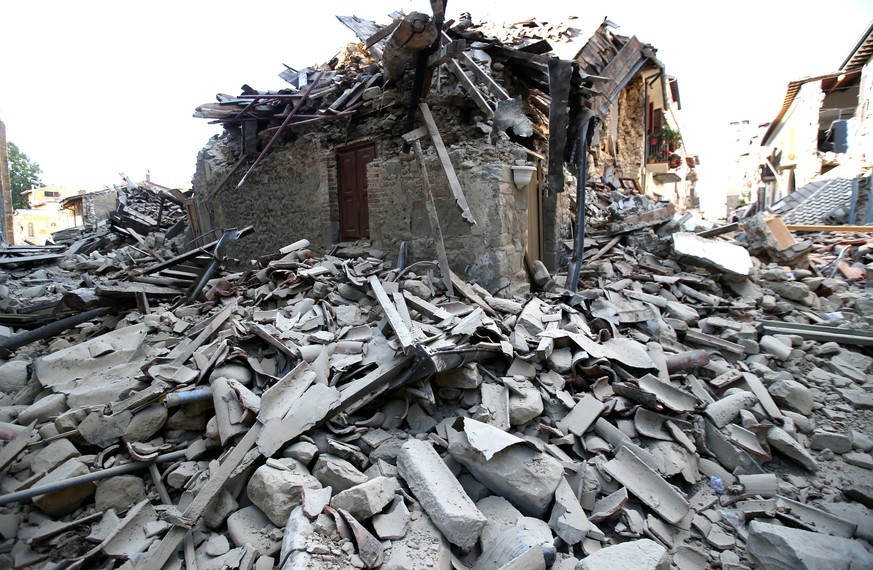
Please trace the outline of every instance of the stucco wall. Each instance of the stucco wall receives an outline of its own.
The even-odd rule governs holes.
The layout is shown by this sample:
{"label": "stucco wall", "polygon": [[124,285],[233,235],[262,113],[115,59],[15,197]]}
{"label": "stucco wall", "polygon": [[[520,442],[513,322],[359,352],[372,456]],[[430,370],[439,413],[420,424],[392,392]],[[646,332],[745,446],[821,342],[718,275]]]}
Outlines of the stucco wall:
{"label": "stucco wall", "polygon": [[856,124],[855,147],[850,149],[853,157],[863,165],[868,166],[873,164],[873,63],[867,63],[862,69],[858,101],[858,108],[856,112]]}
{"label": "stucco wall", "polygon": [[789,173],[785,166],[795,165],[794,172],[796,188],[802,187],[821,172],[821,161],[818,155],[818,145],[819,111],[823,98],[820,81],[814,81],[801,85],[790,110],[778,132],[774,134],[775,147],[782,151],[780,167],[784,169],[781,175],[781,191],[773,201],[783,197],[788,185]]}

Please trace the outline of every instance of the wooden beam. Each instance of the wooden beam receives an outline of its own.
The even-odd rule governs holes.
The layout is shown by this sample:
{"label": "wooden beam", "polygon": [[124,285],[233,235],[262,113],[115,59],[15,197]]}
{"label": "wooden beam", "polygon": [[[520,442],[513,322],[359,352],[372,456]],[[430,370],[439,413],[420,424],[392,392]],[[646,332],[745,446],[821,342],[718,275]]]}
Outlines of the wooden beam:
{"label": "wooden beam", "polygon": [[466,48],[466,41],[462,39],[458,39],[442,45],[438,51],[428,57],[427,67],[436,67],[454,58]]}
{"label": "wooden beam", "polygon": [[435,149],[455,199],[462,212],[462,217],[471,224],[477,224],[469,208],[464,194],[434,119],[427,104],[423,102],[418,104]]}
{"label": "wooden beam", "polygon": [[548,61],[549,77],[549,83],[551,102],[549,109],[549,160],[547,194],[553,196],[564,191],[564,177],[563,168],[569,121],[569,101],[573,61],[554,58]]}
{"label": "wooden beam", "polygon": [[371,274],[369,281],[371,287],[391,327],[394,331],[402,348],[403,354],[410,354],[414,349],[414,341],[411,333],[404,323],[396,308],[376,276]]}
{"label": "wooden beam", "polygon": [[[256,422],[227,456],[182,514],[184,518],[196,522],[206,507],[211,501],[222,489],[234,470],[241,464],[249,452],[255,445],[261,430],[261,424]],[[179,544],[190,530],[181,526],[173,526],[167,533],[155,549],[144,555],[138,567],[144,570],[161,570],[176,550]]]}
{"label": "wooden beam", "polygon": [[390,24],[384,27],[374,34],[367,38],[364,43],[366,48],[370,48],[380,41],[386,38],[395,30],[402,20],[403,19],[398,17]]}
{"label": "wooden beam", "polygon": [[473,288],[457,275],[453,272],[450,273],[454,285],[462,295],[475,304],[482,308],[485,313],[491,316],[497,316],[496,312]]}
{"label": "wooden beam", "polygon": [[[507,92],[492,78],[490,74],[479,66],[466,52],[462,52],[458,57],[460,63],[469,68],[479,80],[485,84],[494,97],[501,101],[510,98]],[[445,32],[442,32],[442,43],[449,43],[451,40]]]}
{"label": "wooden beam", "polygon": [[627,83],[640,61],[645,58],[642,45],[634,35],[628,41],[602,71],[600,74],[610,79],[598,88],[603,95],[604,100],[598,109],[601,117],[604,117],[608,108],[616,96]]}
{"label": "wooden beam", "polygon": [[442,233],[430,183],[425,164],[420,141],[415,139],[413,146],[416,158],[418,163],[423,190],[425,194],[425,202],[437,254],[438,262],[447,293],[450,297],[454,296],[454,292]]}
{"label": "wooden beam", "polygon": [[802,225],[788,224],[786,226],[788,230],[800,232],[846,232],[869,233],[873,233],[873,226],[861,225],[845,225],[841,226],[825,225]]}
{"label": "wooden beam", "polygon": [[477,105],[486,115],[489,120],[494,116],[494,110],[479,90],[466,74],[462,66],[456,60],[452,60],[449,64],[449,68],[455,75],[467,92],[473,99]]}

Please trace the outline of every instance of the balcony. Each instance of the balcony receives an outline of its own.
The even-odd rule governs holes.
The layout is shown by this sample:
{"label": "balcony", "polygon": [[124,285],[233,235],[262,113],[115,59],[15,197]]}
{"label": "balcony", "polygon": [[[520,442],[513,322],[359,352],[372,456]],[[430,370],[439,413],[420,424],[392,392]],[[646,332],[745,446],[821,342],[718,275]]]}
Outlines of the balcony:
{"label": "balcony", "polygon": [[647,164],[651,165],[664,163],[666,166],[665,170],[680,168],[683,162],[682,158],[676,151],[681,145],[681,139],[679,139],[678,132],[670,130],[665,127],[655,133],[648,135],[647,142]]}

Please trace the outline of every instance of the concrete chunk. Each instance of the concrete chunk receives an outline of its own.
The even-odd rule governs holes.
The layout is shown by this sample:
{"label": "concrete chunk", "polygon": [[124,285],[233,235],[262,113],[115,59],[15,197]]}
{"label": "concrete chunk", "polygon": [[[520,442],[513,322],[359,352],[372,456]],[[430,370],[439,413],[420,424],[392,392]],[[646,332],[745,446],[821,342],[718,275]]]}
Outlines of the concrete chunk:
{"label": "concrete chunk", "polygon": [[338,493],[367,481],[368,477],[347,461],[332,455],[323,455],[318,458],[312,471],[313,476],[325,487],[332,487],[334,491]]}
{"label": "concrete chunk", "polygon": [[873,554],[867,551],[860,541],[775,525],[754,520],[749,526],[749,538],[747,544],[747,553],[763,568],[794,570],[835,570],[873,567]]}
{"label": "concrete chunk", "polygon": [[683,261],[698,266],[706,267],[735,276],[746,277],[753,275],[754,269],[748,250],[744,247],[724,241],[702,238],[690,232],[678,232],[673,235],[673,252]]}
{"label": "concrete chunk", "polygon": [[410,513],[401,496],[395,496],[393,503],[389,509],[383,514],[378,514],[373,517],[373,527],[378,537],[382,540],[398,540],[403,538],[406,534],[410,517]]}
{"label": "concrete chunk", "polygon": [[473,476],[493,492],[502,496],[527,515],[540,516],[544,514],[553,500],[555,490],[563,477],[563,468],[557,460],[531,447],[521,439],[502,432],[491,426],[466,418],[462,424],[476,426],[476,433],[487,434],[489,430],[493,432],[495,437],[506,437],[514,439],[511,443],[493,454],[490,459],[472,445],[466,433],[449,430],[449,451],[452,457],[467,468]]}
{"label": "concrete chunk", "polygon": [[590,524],[578,499],[565,479],[561,480],[555,492],[555,502],[549,522],[551,529],[570,546],[576,544],[584,539],[588,531]]}
{"label": "concrete chunk", "polygon": [[485,518],[466,494],[460,484],[430,443],[418,440],[409,440],[402,448],[398,457],[398,473],[406,482],[419,502],[435,524],[450,542],[466,550],[472,548],[486,522]]}
{"label": "concrete chunk", "polygon": [[396,479],[382,476],[375,478],[366,482],[352,487],[335,495],[330,502],[330,506],[347,511],[358,520],[365,520],[382,511],[393,499],[399,488]]}
{"label": "concrete chunk", "polygon": [[576,567],[577,570],[631,569],[636,570],[666,570],[670,565],[666,555],[667,549],[650,539],[640,539],[606,547],[582,559]]}
{"label": "concrete chunk", "polygon": [[799,382],[792,380],[779,380],[769,385],[768,390],[777,404],[778,404],[803,415],[808,415],[813,411],[814,400],[812,394],[809,389]]}
{"label": "concrete chunk", "polygon": [[268,465],[263,465],[257,469],[248,482],[247,491],[250,500],[267,515],[272,522],[279,527],[284,527],[292,510],[301,503],[304,489],[316,489],[322,486],[320,482],[307,472],[293,468],[288,470],[278,469]]}

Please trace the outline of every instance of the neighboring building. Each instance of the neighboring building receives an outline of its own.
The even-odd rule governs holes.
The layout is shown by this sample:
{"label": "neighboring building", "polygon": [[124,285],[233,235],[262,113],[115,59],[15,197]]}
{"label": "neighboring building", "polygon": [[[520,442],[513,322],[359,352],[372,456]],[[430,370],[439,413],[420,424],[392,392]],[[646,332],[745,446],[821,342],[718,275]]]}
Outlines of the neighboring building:
{"label": "neighboring building", "polygon": [[727,179],[726,200],[726,219],[730,217],[738,208],[748,205],[755,197],[759,180],[760,168],[760,142],[763,131],[769,124],[754,126],[747,120],[731,122],[732,135],[731,146],[731,154],[735,159]]}
{"label": "neighboring building", "polygon": [[116,210],[117,204],[117,195],[115,189],[105,189],[100,191],[90,192],[82,192],[76,195],[63,199],[60,204],[61,209],[67,211],[73,218],[72,227],[83,226],[87,228],[94,228],[100,221],[108,218],[109,214]]}
{"label": "neighboring building", "polygon": [[757,204],[783,216],[790,223],[873,223],[873,198],[867,195],[873,192],[869,179],[873,147],[873,24],[871,23],[836,72],[790,82],[780,111],[762,138],[761,189],[757,197]]}
{"label": "neighboring building", "polygon": [[[586,156],[588,180],[674,202],[681,208],[692,208],[696,159],[687,155],[678,132],[679,91],[676,80],[667,76],[651,45],[615,33],[607,20],[586,34],[576,27],[578,21],[545,24],[532,20],[502,27],[482,25],[451,29],[451,38],[474,46],[432,68],[433,82],[425,85],[426,101],[441,139],[438,145],[427,137],[421,142],[449,263],[453,270],[494,290],[525,279],[526,268],[537,259],[553,271],[568,258],[567,242],[572,243],[576,179],[584,125],[595,125]],[[396,75],[382,55],[386,39],[365,50],[362,44],[351,44],[325,67],[281,73],[293,88],[271,95],[253,91],[199,107],[195,115],[224,123],[226,133],[212,139],[199,155],[190,209],[193,225],[201,235],[215,229],[254,225],[255,234],[230,246],[233,257],[252,258],[305,237],[318,252],[344,241],[368,240],[372,247],[394,254],[405,242],[418,259],[435,259],[429,211],[419,168],[401,137],[424,123],[418,107],[412,107],[412,126],[408,126],[414,69]],[[249,174],[247,157],[255,158],[284,121],[291,126]],[[364,41],[380,31],[373,22],[341,17]],[[514,183],[512,166],[532,165],[534,176],[529,184]],[[327,93],[298,106],[300,95],[320,76],[317,93]],[[295,108],[304,116],[300,124],[290,120]],[[381,84],[381,72],[392,78],[391,85]],[[434,152],[444,144],[445,155]]]}
{"label": "neighboring building", "polygon": [[18,245],[30,244],[37,245],[44,245],[53,232],[73,226],[73,219],[71,215],[61,208],[60,204],[64,199],[79,194],[79,190],[58,186],[51,186],[26,191],[28,202],[28,209],[16,209],[13,213],[14,243]]}

